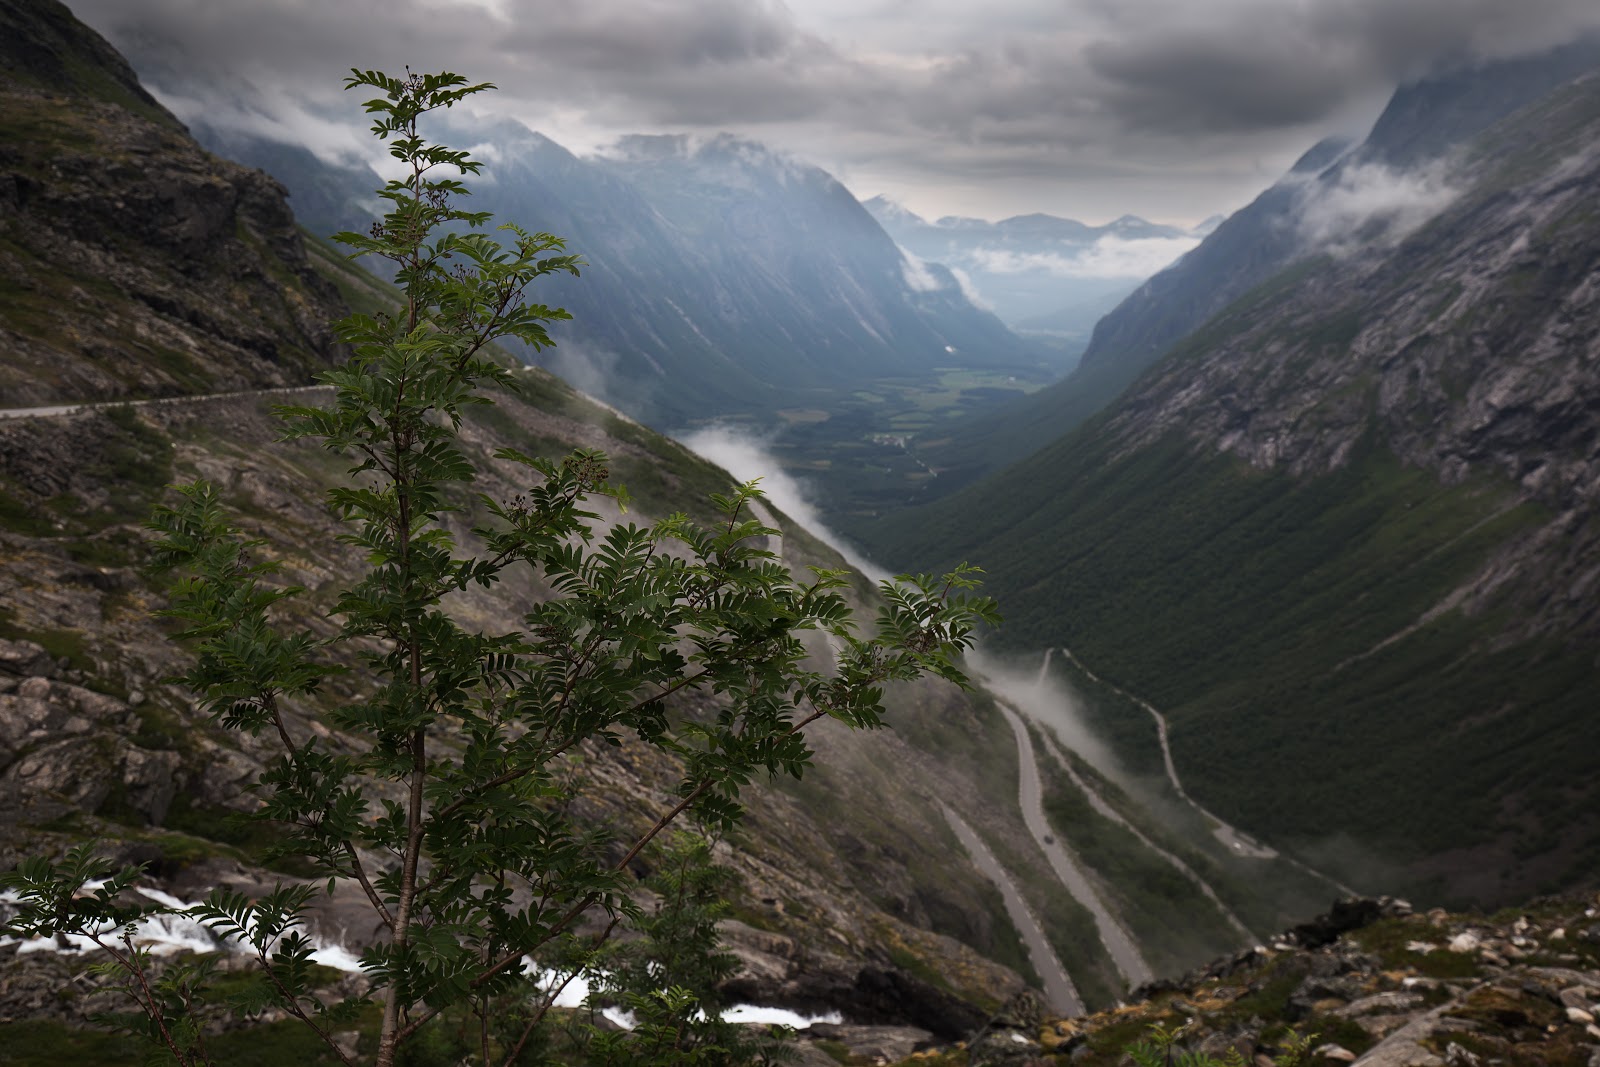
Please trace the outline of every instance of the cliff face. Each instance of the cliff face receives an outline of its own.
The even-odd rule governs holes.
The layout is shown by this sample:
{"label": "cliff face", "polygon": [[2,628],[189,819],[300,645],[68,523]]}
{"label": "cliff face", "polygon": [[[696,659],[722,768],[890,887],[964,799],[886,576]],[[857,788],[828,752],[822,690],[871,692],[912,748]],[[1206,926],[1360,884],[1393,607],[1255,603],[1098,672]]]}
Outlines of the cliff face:
{"label": "cliff face", "polygon": [[1157,276],[1099,323],[1084,358],[1085,367],[1105,363],[1130,363],[1135,375],[1229,304],[1315,249],[1300,236],[1294,222],[1309,189],[1336,187],[1349,171],[1371,165],[1410,170],[1447,157],[1495,124],[1582,73],[1600,68],[1600,44],[1588,41],[1533,58],[1503,61],[1426,78],[1399,88],[1367,138],[1357,147],[1336,140],[1322,143],[1305,154],[1286,178],[1224,223],[1188,258]]}
{"label": "cliff face", "polygon": [[1342,468],[1364,442],[1376,441],[1410,467],[1430,471],[1448,486],[1483,478],[1515,484],[1517,497],[1548,507],[1551,538],[1535,538],[1462,593],[1480,607],[1496,590],[1521,588],[1518,633],[1595,633],[1600,624],[1596,515],[1600,498],[1600,241],[1593,205],[1600,194],[1600,76],[1588,74],[1475,143],[1449,179],[1453,203],[1392,249],[1338,249],[1213,319],[1132,391],[1103,430],[1125,450],[1148,446],[1175,426],[1199,447],[1240,457],[1257,469],[1281,468],[1301,477]]}
{"label": "cliff face", "polygon": [[314,272],[281,188],[266,175],[210,156],[139,85],[125,61],[60,5],[7,2],[0,10],[4,65],[0,69],[0,366],[0,407],[304,383],[335,356],[335,345],[327,324],[338,312],[338,294]]}
{"label": "cliff face", "polygon": [[[1317,241],[1307,239],[1299,221],[1306,211],[1338,205],[1356,191],[1370,191],[1375,178],[1446,172],[1460,163],[1459,153],[1492,126],[1583,73],[1600,69],[1600,43],[1590,38],[1531,58],[1498,61],[1438,74],[1398,88],[1369,135],[1358,144],[1334,137],[1309,149],[1284,177],[1218,226],[1196,249],[1148,280],[1098,321],[1078,368],[1066,378],[999,411],[976,418],[964,433],[925,451],[923,459],[943,473],[933,491],[946,493],[1043,447],[1105,409],[1145,372],[1211,319],[1287,269],[1317,256]],[[869,529],[858,535],[869,542],[879,536]]]}

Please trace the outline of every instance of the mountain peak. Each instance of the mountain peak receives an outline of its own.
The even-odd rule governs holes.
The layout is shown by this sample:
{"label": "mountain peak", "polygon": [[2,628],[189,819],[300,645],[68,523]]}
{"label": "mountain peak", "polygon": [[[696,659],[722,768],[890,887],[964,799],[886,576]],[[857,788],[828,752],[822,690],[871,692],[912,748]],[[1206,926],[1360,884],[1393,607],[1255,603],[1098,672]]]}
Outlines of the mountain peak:
{"label": "mountain peak", "polygon": [[1340,134],[1322,139],[1301,155],[1290,168],[1289,175],[1314,175],[1325,170],[1351,149],[1355,143],[1352,138]]}
{"label": "mountain peak", "polygon": [[1399,87],[1372,129],[1362,150],[1369,158],[1393,167],[1407,167],[1434,159],[1577,76],[1600,67],[1600,34],[1591,36],[1535,55],[1452,65]]}
{"label": "mountain peak", "polygon": [[182,124],[143,88],[132,67],[104,38],[79,20],[59,0],[0,0],[0,84],[15,83],[114,104],[162,125],[182,130]]}
{"label": "mountain peak", "polygon": [[928,226],[927,221],[898,202],[883,194],[879,194],[863,202],[863,206],[881,223],[911,226]]}

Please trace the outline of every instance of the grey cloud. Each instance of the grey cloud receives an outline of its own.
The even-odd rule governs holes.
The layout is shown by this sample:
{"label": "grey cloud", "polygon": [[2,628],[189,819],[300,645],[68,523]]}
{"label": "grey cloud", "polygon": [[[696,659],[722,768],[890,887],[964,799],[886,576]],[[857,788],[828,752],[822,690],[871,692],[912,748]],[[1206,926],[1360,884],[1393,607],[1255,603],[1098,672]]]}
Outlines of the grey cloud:
{"label": "grey cloud", "polygon": [[1362,0],[1358,2],[1326,3],[1311,10],[1310,33],[1361,42],[1371,55],[1373,68],[1393,79],[1410,79],[1441,63],[1466,62],[1479,58],[1503,58],[1546,49],[1588,32],[1600,30],[1600,6],[1589,0],[1408,0]]}
{"label": "grey cloud", "polygon": [[[1128,17],[1116,19],[1109,34],[1086,48],[1088,64],[1107,82],[1106,104],[1128,124],[1137,128],[1175,130],[1192,127],[1208,130],[1279,129],[1307,124],[1331,116],[1376,85],[1391,85],[1439,67],[1543,49],[1600,27],[1600,7],[1589,0],[1426,0],[1334,0],[1290,6],[1268,0],[1251,0],[1226,6],[1207,4],[1203,20],[1151,31]],[[1143,24],[1161,26],[1160,14],[1179,10],[1161,0],[1131,6],[1150,17]]]}
{"label": "grey cloud", "polygon": [[771,0],[505,0],[503,17],[474,5],[445,6],[425,0],[344,0],[309,10],[302,5],[266,0],[146,0],[76,0],[76,11],[126,50],[188,63],[199,74],[270,71],[280,77],[318,77],[352,66],[450,68],[489,78],[513,93],[550,100],[584,97],[606,85],[648,86],[654,78],[727,65],[755,66],[782,60],[791,49],[816,49],[782,5]]}
{"label": "grey cloud", "polygon": [[596,145],[624,132],[736,130],[846,172],[860,171],[906,185],[965,187],[969,212],[979,184],[1002,196],[1040,196],[1033,209],[1072,212],[1070,201],[1112,181],[1134,199],[1106,212],[1201,216],[1239,203],[1354,108],[1371,108],[1394,82],[1443,59],[1530,49],[1555,42],[1600,20],[1595,0],[1239,0],[991,0],[990,8],[949,0],[847,4],[840,0],[570,0],[500,0],[504,18],[476,6],[424,0],[73,0],[75,11],[125,50],[156,88],[188,108],[262,130],[302,130],[313,147],[332,152],[363,144],[358,110],[338,89],[348,67],[453,69],[502,87],[485,105],[562,139],[577,130]]}
{"label": "grey cloud", "polygon": [[1238,130],[1293,127],[1319,120],[1341,107],[1355,87],[1349,71],[1329,60],[1323,52],[1292,41],[1265,50],[1229,36],[1201,38],[1189,35],[1175,35],[1133,42],[1099,42],[1086,53],[1092,69],[1113,84],[1106,96],[1107,105],[1132,127],[1155,130]]}
{"label": "grey cloud", "polygon": [[736,0],[712,0],[695,4],[626,0],[596,0],[553,6],[532,0],[520,0],[508,9],[508,30],[499,41],[504,50],[531,57],[557,68],[570,67],[637,73],[779,57],[801,36],[782,4]]}

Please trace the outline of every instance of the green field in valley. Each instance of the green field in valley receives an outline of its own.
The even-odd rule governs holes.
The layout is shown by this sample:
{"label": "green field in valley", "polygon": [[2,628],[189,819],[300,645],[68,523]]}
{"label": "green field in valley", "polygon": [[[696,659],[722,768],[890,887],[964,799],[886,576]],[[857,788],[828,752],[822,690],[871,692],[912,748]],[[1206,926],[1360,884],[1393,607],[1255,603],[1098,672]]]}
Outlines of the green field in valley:
{"label": "green field in valley", "polygon": [[938,495],[939,468],[919,456],[919,449],[948,439],[961,421],[1045,387],[1054,376],[1042,367],[997,371],[990,368],[940,367],[921,377],[880,379],[853,391],[829,395],[811,392],[767,419],[752,417],[736,421],[762,434],[777,431],[769,447],[784,468],[814,488],[812,495],[829,523],[847,531],[854,522]]}

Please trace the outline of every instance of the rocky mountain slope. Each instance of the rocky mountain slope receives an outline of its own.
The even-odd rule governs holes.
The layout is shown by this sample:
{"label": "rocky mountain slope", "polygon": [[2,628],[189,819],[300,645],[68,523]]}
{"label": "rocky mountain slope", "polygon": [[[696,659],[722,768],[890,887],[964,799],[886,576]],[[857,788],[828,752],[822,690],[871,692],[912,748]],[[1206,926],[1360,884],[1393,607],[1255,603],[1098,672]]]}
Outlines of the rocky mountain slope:
{"label": "rocky mountain slope", "polygon": [[1104,413],[1001,476],[897,526],[904,562],[926,563],[983,548],[1012,617],[1004,641],[1068,646],[1092,669],[1169,713],[1173,751],[1201,800],[1228,819],[1332,864],[1354,883],[1494,902],[1594,875],[1600,856],[1595,754],[1597,522],[1600,232],[1591,206],[1600,187],[1600,76],[1574,79],[1466,143],[1426,221],[1372,216],[1351,246],[1335,246],[1273,277],[1191,334]]}
{"label": "rocky mountain slope", "polygon": [[92,398],[135,397],[303,383],[335,354],[329,323],[340,305],[335,290],[315,272],[280,187],[260,172],[210,156],[139,85],[130,67],[100,39],[85,45],[81,27],[59,6],[7,0],[0,15],[9,32],[0,43],[0,309],[0,407]]}
{"label": "rocky mountain slope", "polygon": [[[244,791],[268,754],[211,728],[184,692],[164,682],[183,658],[152,614],[162,590],[142,569],[143,520],[167,483],[205,476],[221,486],[230,506],[308,588],[324,590],[359,563],[320,501],[338,467],[317,451],[279,443],[272,395],[251,391],[171,403],[105,406],[132,394],[191,394],[302,382],[336,351],[312,346],[348,297],[367,307],[386,298],[379,284],[301,240],[279,190],[265,175],[211,158],[147,99],[110,49],[57,4],[0,9],[0,39],[34,42],[84,77],[45,88],[9,75],[0,115],[8,130],[5,188],[27,191],[7,218],[7,252],[22,264],[19,291],[66,298],[0,304],[7,407],[34,401],[102,401],[75,413],[0,419],[0,864],[81,839],[98,839],[119,856],[148,862],[165,890],[196,896],[213,884],[260,885],[279,875],[262,868],[264,837],[227,819],[253,802]],[[815,816],[805,797],[769,792],[726,861],[742,873],[738,920],[729,931],[752,961],[751,993],[811,1005],[856,1000],[866,1015],[958,1017],[1022,982],[1002,960],[1029,967],[988,880],[948,851],[959,849],[922,780],[943,780],[951,803],[1000,844],[1027,834],[989,795],[987,760],[1006,758],[1005,746],[956,746],[979,757],[966,773],[902,742],[886,778],[855,742],[822,734],[817,745],[834,757],[817,782],[843,805]],[[482,487],[505,496],[517,491],[489,456],[500,445],[557,453],[582,445],[605,448],[645,517],[698,506],[730,484],[727,474],[537,371],[528,371],[523,389],[468,429],[473,455],[489,469]],[[628,823],[661,799],[664,777],[642,752],[597,753],[586,797],[595,819]],[[905,693],[903,706],[959,732],[1005,731],[993,712],[946,689]],[[793,526],[782,542],[789,563],[837,564],[837,557]],[[486,624],[515,625],[516,599],[465,601],[459,609]],[[363,941],[344,900],[331,900],[321,921],[325,936]],[[171,336],[198,354],[193,364],[170,362],[145,340]],[[888,841],[947,840],[942,856],[888,849]],[[47,242],[76,224],[85,236],[52,250]],[[149,149],[138,166],[117,164],[129,144]],[[1041,860],[1016,876],[1041,885],[1047,875]],[[866,826],[843,817],[855,806],[879,815]],[[299,622],[320,633],[329,620],[313,609]],[[149,310],[158,286],[174,291],[164,310]],[[54,152],[66,152],[55,169],[30,169]],[[254,243],[271,244],[277,258],[247,255]]]}
{"label": "rocky mountain slope", "polygon": [[[11,420],[2,427],[6,490],[56,521],[1,532],[6,613],[0,700],[0,809],[5,810],[4,861],[83,838],[109,840],[120,855],[151,862],[164,889],[191,898],[215,884],[260,885],[275,876],[259,866],[264,837],[228,822],[229,814],[253,805],[243,787],[260,773],[271,751],[217,730],[196,715],[187,694],[161,681],[183,660],[150,613],[161,593],[139,574],[138,520],[163,480],[205,476],[218,482],[236,513],[286,561],[289,575],[312,588],[329,587],[355,564],[309,485],[328,477],[330,462],[312,451],[273,444],[276,422],[264,411],[272,398],[245,398],[90,412],[62,420]],[[951,975],[950,993],[982,1001],[986,985],[1016,986],[1010,971],[930,927],[942,926],[1007,957],[1003,913],[987,904],[992,889],[971,868],[881,852],[876,841],[941,835],[938,812],[913,784],[930,770],[927,759],[890,738],[909,781],[865,774],[852,739],[822,738],[828,788],[882,813],[870,827],[818,818],[801,796],[768,793],[726,860],[742,874],[737,927],[763,979],[751,991],[818,1007],[845,998],[870,958],[939,1004],[939,994],[903,969],[918,960],[921,974]],[[680,451],[663,464],[660,441],[631,423],[613,420],[553,382],[533,376],[527,389],[539,402],[508,401],[468,434],[476,449],[572,442],[605,448],[644,515],[726,485],[726,475]],[[593,777],[581,792],[595,819],[628,826],[662,803],[670,775],[640,746],[592,754]],[[154,470],[135,499],[112,497],[95,454],[135,455]],[[359,901],[335,898],[323,908],[322,931],[355,947],[363,941]],[[915,697],[916,714],[942,714],[981,734],[982,715],[949,692],[929,691]],[[471,600],[459,608],[484,626],[513,624],[519,590]],[[833,558],[797,530],[784,540],[791,562]],[[992,828],[976,767],[966,778],[973,818]],[[811,934],[803,952],[784,938],[799,921]],[[310,605],[300,624],[322,633],[329,621]],[[491,470],[483,484],[488,492],[515,492]],[[297,708],[302,727],[318,709]]]}
{"label": "rocky mountain slope", "polygon": [[[91,838],[120,858],[147,863],[160,889],[189,900],[223,883],[253,891],[294,872],[266,864],[270,833],[230,818],[253,803],[244,790],[269,756],[262,746],[216,730],[168,678],[184,658],[153,614],[164,592],[144,570],[144,519],[170,483],[204,476],[220,486],[228,509],[312,595],[295,619],[311,633],[328,632],[327,599],[360,559],[321,502],[340,465],[319,451],[283,442],[269,409],[282,395],[243,387],[303,382],[331,347],[264,374],[255,352],[228,339],[287,330],[273,309],[300,306],[306,315],[381,308],[393,292],[291,227],[274,238],[284,270],[242,259],[259,292],[242,287],[238,304],[197,303],[180,319],[196,350],[207,353],[206,376],[194,382],[160,377],[164,364],[135,338],[103,350],[123,379],[82,377],[72,389],[8,396],[8,401],[88,401],[81,409],[0,418],[0,867]],[[893,730],[868,738],[823,728],[814,738],[820,761],[801,784],[761,787],[749,819],[719,854],[740,877],[726,936],[745,964],[738,995],[810,1011],[841,1010],[854,1022],[917,1025],[932,1035],[956,1036],[1035,974],[1034,949],[1067,960],[1085,1002],[1105,1006],[1126,993],[1088,910],[1062,893],[1052,863],[1018,809],[1019,747],[1007,714],[988,696],[923,685],[894,697]],[[54,264],[47,247],[20,243],[44,233],[68,200],[86,218],[108,218],[116,199],[171,162],[236,178],[265,197],[249,218],[290,216],[269,180],[207,156],[143,96],[107,47],[56,4],[0,9],[5,41],[47,30],[63,69],[78,70],[92,90],[116,84],[122,96],[94,96],[70,79],[49,89],[28,85],[3,98],[0,120],[16,130],[39,98],[115,131],[148,122],[166,139],[141,170],[102,165],[97,185],[80,180],[94,168],[90,144],[74,170],[37,172],[11,223],[39,287],[74,284],[133,305],[138,288],[111,254]],[[634,522],[697,506],[731,484],[726,473],[539,370],[525,372],[520,391],[466,424],[465,447],[485,471],[478,488],[502,499],[520,490],[496,448],[557,455],[581,445],[607,451],[614,477],[632,490]],[[1163,931],[1160,915],[1174,899],[1190,931],[1146,951],[1167,973],[1238,941],[1190,881],[1168,882],[1155,894],[1122,882],[1111,862],[1129,863],[1131,835],[1104,826],[1082,853],[1099,892],[1139,931]],[[629,827],[663,802],[672,769],[641,745],[592,752],[579,802],[596,822]],[[0,946],[7,976],[29,974],[0,990],[0,1042],[42,1032],[59,1049],[75,1048],[61,1027],[104,1006],[93,996],[32,1000],[58,964],[12,944]],[[123,304],[53,303],[54,348],[0,347],[0,371],[21,382],[83,359],[87,333],[126,313]],[[1262,929],[1302,907],[1305,886],[1256,888],[1253,870],[1200,851],[1183,854]],[[142,251],[143,235],[183,228],[189,201],[143,201],[138,231],[97,230],[97,240],[166,269],[162,248]],[[543,592],[531,585],[459,600],[455,609],[482,626],[515,626],[520,603]],[[357,902],[338,895],[321,903],[321,934],[357,950],[371,934]],[[837,556],[775,511],[784,559],[792,567],[843,565]],[[50,129],[7,142],[20,157],[37,158],[57,147]],[[0,327],[25,335],[30,305],[0,304]],[[1089,803],[1058,773],[1049,782],[1051,803]],[[1024,946],[1006,902],[1040,930],[1038,944]],[[296,725],[316,730],[318,705],[295,707]],[[981,844],[985,866],[962,845],[958,823]],[[1186,847],[1160,827],[1145,827],[1175,851]],[[1128,805],[1111,783],[1101,784],[1108,803]],[[873,592],[858,578],[856,597],[868,606]],[[185,299],[209,300],[202,282]],[[255,234],[246,218],[231,232]],[[1005,901],[991,867],[1005,876]]]}
{"label": "rocky mountain slope", "polygon": [[[1143,804],[1129,781],[1068,750],[1004,700],[925,685],[896,696],[891,731],[867,738],[827,729],[814,737],[820,762],[801,784],[761,787],[747,823],[719,849],[739,879],[725,936],[744,964],[737,995],[809,1011],[840,1010],[852,1025],[916,1027],[925,1040],[958,1038],[1056,956],[1090,1009],[1125,998],[1124,967],[1105,946],[1122,926],[1155,972],[1169,974],[1283,922],[1328,891],[1325,880],[1218,839],[1197,808],[1171,815]],[[327,598],[359,560],[319,501],[339,470],[323,453],[278,441],[271,396],[245,392],[0,420],[0,812],[0,863],[92,838],[120,857],[149,863],[160,887],[183,898],[224,883],[250,892],[292,872],[266,865],[267,834],[229,818],[251,802],[240,790],[260,770],[266,751],[210,727],[187,694],[165,682],[183,656],[151,613],[163,592],[142,570],[142,520],[167,483],[204,475],[221,486],[227,507],[311,595],[296,620],[313,634],[328,631]],[[519,391],[465,425],[466,446],[485,471],[479,489],[502,499],[521,487],[492,455],[500,446],[553,455],[580,445],[606,450],[614,476],[632,489],[635,522],[698,505],[730,483],[726,473],[538,370],[527,371]],[[374,308],[391,297],[378,282],[289,230],[275,244],[304,256],[305,271],[260,267],[260,294],[238,302],[214,339],[215,306],[183,317],[214,364],[193,390],[153,377],[151,353],[131,340],[110,349],[132,380],[169,393],[295,381],[335,352],[308,350],[297,376],[261,376],[253,351],[228,348],[229,331],[277,335],[272,312],[319,288],[329,303]],[[76,1061],[114,1062],[115,1048],[83,1052],[66,1028],[104,1005],[84,979],[51,1000],[67,961],[3,945],[0,1039],[13,1048],[32,1038]],[[48,27],[70,79],[34,90],[69,107],[149,108],[102,44],[55,5],[0,9],[20,33]],[[809,183],[807,172],[774,180],[776,164],[743,144],[719,143],[707,156],[662,144],[613,164],[631,189],[683,182],[682,167],[711,199],[769,181]],[[672,768],[640,745],[586,753],[588,774],[574,801],[598,823],[629,827],[662,804]],[[21,348],[0,348],[0,366],[17,375],[82,359],[70,306],[54,302],[59,345],[42,364]],[[532,583],[497,596],[461,597],[455,610],[486,627],[515,625],[518,603],[543,593]],[[776,512],[782,558],[792,567],[841,564],[836,555]],[[350,899],[323,901],[321,934],[357,949],[370,934]],[[59,179],[91,218],[119,196],[118,173],[136,188],[141,174],[106,166],[106,186],[79,186],[74,171]],[[129,286],[108,255],[69,265],[86,290],[120,295]],[[68,198],[40,171],[13,234],[41,233],[31,212]],[[718,231],[781,257],[785,227],[764,216],[759,227]],[[690,201],[651,212],[662,228],[721,225]],[[157,234],[180,223],[188,203],[145,202],[141,224]],[[41,394],[47,399],[117,400],[133,387],[86,378],[77,393]],[[206,166],[208,158],[157,110],[144,118],[171,132],[173,151]],[[556,181],[567,164],[561,152],[537,141],[527,148]],[[1126,695],[1107,687],[1087,701],[1101,718],[1115,715]],[[1063,891],[1063,867],[1074,866],[1096,909]],[[44,249],[32,251],[38,285],[58,283]],[[28,315],[4,304],[0,324],[21,333]],[[318,706],[296,706],[297,726],[316,729]],[[883,251],[875,238],[845,259],[864,263]],[[96,327],[116,305],[89,305]],[[133,121],[108,109],[98,126]],[[121,96],[92,96],[110,83]]]}

